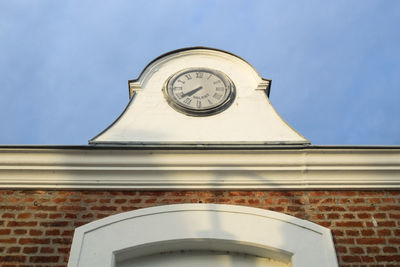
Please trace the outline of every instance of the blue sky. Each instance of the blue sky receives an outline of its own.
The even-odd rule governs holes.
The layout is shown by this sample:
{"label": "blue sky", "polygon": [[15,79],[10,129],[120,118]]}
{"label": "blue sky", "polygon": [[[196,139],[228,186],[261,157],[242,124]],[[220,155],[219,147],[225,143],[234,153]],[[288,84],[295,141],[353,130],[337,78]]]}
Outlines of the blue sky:
{"label": "blue sky", "polygon": [[64,1],[0,0],[0,144],[84,144],[110,124],[122,112],[129,100],[127,81],[136,78],[149,61],[167,51],[190,46],[208,46],[230,51],[249,61],[263,77],[273,79],[270,101],[285,120],[314,144],[325,145],[400,145],[400,0],[273,1],[184,0],[176,1],[119,1]]}

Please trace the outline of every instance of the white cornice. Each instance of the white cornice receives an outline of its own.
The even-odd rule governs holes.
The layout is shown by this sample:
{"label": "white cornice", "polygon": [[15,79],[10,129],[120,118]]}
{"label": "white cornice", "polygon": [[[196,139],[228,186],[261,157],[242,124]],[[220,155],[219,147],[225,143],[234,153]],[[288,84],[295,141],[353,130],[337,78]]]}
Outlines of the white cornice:
{"label": "white cornice", "polygon": [[129,148],[121,149],[89,147],[75,148],[34,148],[2,147],[0,151],[0,188],[27,189],[136,189],[153,190],[164,189],[169,190],[192,189],[321,189],[400,189],[400,148],[312,148],[272,149],[146,149]]}

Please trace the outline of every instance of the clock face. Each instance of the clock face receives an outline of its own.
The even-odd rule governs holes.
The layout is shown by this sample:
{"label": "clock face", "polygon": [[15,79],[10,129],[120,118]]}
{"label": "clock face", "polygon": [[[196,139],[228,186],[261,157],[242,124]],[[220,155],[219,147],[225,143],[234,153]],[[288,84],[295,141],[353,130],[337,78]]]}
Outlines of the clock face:
{"label": "clock face", "polygon": [[205,68],[192,68],[183,70],[175,74],[168,80],[164,89],[165,96],[168,102],[174,109],[191,116],[204,116],[216,114],[226,109],[233,101],[235,94],[235,88],[233,83],[228,76],[221,72],[216,70]]}

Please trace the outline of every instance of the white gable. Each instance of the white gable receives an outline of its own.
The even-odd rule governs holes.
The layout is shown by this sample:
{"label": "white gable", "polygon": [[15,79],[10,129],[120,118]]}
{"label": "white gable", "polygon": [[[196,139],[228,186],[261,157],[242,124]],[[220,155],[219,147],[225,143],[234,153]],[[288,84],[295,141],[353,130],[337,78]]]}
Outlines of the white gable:
{"label": "white gable", "polygon": [[[90,141],[91,144],[306,144],[310,142],[294,130],[280,117],[271,104],[267,96],[271,81],[262,78],[259,74],[249,63],[237,56],[223,51],[207,48],[189,48],[171,52],[156,59],[145,68],[138,79],[130,82],[131,99],[128,105],[118,119],[105,130]],[[199,117],[189,116],[176,111],[166,101],[162,89],[169,77],[184,69],[197,67],[214,69],[226,74],[234,83],[236,90],[236,96],[231,106],[222,112],[211,116]]]}

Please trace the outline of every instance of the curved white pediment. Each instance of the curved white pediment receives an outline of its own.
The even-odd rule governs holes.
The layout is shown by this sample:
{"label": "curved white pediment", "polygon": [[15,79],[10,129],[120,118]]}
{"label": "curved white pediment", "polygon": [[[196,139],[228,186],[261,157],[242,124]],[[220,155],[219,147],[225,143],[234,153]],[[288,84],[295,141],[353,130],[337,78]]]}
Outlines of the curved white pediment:
{"label": "curved white pediment", "polygon": [[[220,144],[305,144],[310,142],[289,126],[279,115],[272,106],[268,98],[271,81],[262,78],[256,70],[247,62],[239,57],[227,52],[208,48],[189,48],[171,52],[156,59],[147,66],[137,80],[130,81],[130,92],[131,98],[129,104],[117,120],[105,130],[90,141],[90,144]],[[236,89],[236,96],[232,104],[222,112],[211,116],[195,117],[178,112],[167,103],[162,89],[169,77],[182,70],[189,68],[207,68],[219,71],[227,75],[232,81]]]}
{"label": "curved white pediment", "polygon": [[[141,209],[111,216],[77,228],[75,232],[68,267],[81,267],[94,266],[99,267],[142,266],[166,266],[156,264],[160,262],[170,263],[175,266],[180,266],[188,261],[221,263],[215,266],[236,266],[221,264],[226,261],[235,260],[244,261],[242,266],[307,267],[338,267],[332,237],[329,229],[301,219],[271,211],[241,206],[210,204],[177,204]],[[213,266],[205,264],[200,266]],[[246,260],[241,256],[246,255]]]}

